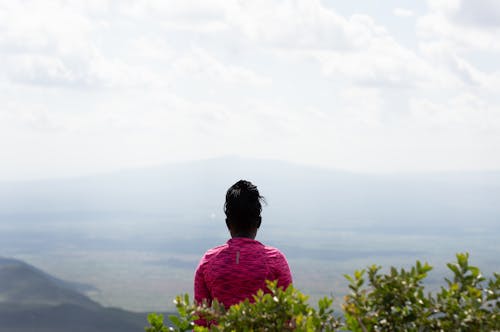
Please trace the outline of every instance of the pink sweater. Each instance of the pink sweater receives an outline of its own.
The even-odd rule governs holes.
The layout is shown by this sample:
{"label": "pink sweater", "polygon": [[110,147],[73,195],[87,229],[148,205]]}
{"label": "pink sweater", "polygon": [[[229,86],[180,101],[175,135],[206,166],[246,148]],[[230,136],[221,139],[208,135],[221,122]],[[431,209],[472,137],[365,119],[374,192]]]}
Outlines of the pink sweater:
{"label": "pink sweater", "polygon": [[202,258],[196,270],[194,285],[195,299],[199,304],[205,299],[210,303],[215,298],[227,308],[248,298],[252,301],[252,296],[260,289],[267,290],[265,280],[278,280],[278,286],[285,288],[293,282],[286,258],[278,249],[264,245],[257,241],[247,238],[232,238],[225,244],[208,250]]}

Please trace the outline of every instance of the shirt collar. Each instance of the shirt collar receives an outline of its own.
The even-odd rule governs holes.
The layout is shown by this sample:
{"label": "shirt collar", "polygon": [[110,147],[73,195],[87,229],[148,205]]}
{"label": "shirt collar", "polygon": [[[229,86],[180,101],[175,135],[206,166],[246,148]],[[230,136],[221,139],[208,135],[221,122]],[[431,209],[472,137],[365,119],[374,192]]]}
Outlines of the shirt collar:
{"label": "shirt collar", "polygon": [[243,243],[254,244],[263,245],[258,241],[253,239],[241,237],[234,237],[236,238],[232,238],[227,241],[227,244],[232,245],[245,244]]}

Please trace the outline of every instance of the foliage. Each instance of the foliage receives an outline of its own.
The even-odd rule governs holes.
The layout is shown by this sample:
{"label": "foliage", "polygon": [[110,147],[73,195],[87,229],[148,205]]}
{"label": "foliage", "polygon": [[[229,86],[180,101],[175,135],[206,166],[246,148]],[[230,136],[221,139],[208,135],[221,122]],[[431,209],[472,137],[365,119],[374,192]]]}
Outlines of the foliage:
{"label": "foliage", "polygon": [[345,325],[350,331],[500,331],[499,309],[500,305],[499,297],[500,281],[498,272],[486,283],[478,268],[468,264],[468,254],[456,254],[457,263],[447,265],[454,275],[453,280],[445,279],[446,285],[435,295],[425,294],[422,282],[432,268],[427,264],[422,265],[419,261],[408,271],[391,268],[389,273],[384,275],[379,274],[381,267],[373,266],[368,269],[369,288],[363,288],[365,281],[364,276],[365,270],[355,272],[353,276],[346,276],[350,283],[351,294],[346,296],[344,305]]}
{"label": "foliage", "polygon": [[[253,298],[253,303],[248,300],[232,306],[226,310],[222,305],[215,301],[211,306],[204,305],[198,306],[189,302],[187,295],[183,298],[178,296],[175,301],[179,315],[169,317],[176,327],[170,331],[188,331],[194,329],[194,331],[267,331],[271,332],[290,331],[322,331],[326,332],[335,331],[340,325],[331,308],[333,299],[324,297],[318,301],[318,310],[307,304],[307,297],[290,285],[286,290],[278,288],[276,282],[268,282],[269,293],[264,293],[261,289]],[[164,319],[160,315],[150,314],[148,318],[151,326],[146,328],[146,332],[162,332],[168,331],[160,322]],[[194,325],[194,321],[198,319],[203,316],[203,321],[211,322],[208,327]]]}
{"label": "foliage", "polygon": [[447,288],[443,287],[437,295],[436,308],[440,315],[439,319],[433,321],[434,325],[440,330],[451,331],[485,331],[500,330],[500,318],[499,314],[500,304],[499,298],[500,282],[500,274],[494,273],[494,279],[489,279],[485,286],[485,280],[478,267],[468,265],[468,254],[457,254],[457,264],[446,264],[454,275],[452,280],[446,279]]}
{"label": "foliage", "polygon": [[[499,302],[500,274],[496,273],[488,280],[482,276],[480,270],[468,263],[469,254],[457,254],[457,263],[447,265],[454,275],[452,279],[445,279],[446,284],[437,294],[426,293],[423,282],[432,267],[418,261],[410,270],[391,268],[388,273],[383,274],[380,267],[374,265],[364,270],[355,271],[352,276],[346,275],[351,293],[345,296],[343,305],[344,317],[340,318],[333,312],[332,305],[333,299],[325,297],[319,301],[316,308],[307,303],[307,297],[292,286],[285,290],[278,288],[276,282],[268,282],[268,292],[259,291],[253,298],[252,302],[248,300],[226,309],[215,300],[211,306],[191,303],[187,295],[176,297],[175,301],[179,316],[169,316],[174,326],[168,328],[164,325],[162,316],[154,314],[147,316],[150,326],[146,327],[146,332],[189,331],[345,331],[361,332],[374,331],[500,331]],[[195,325],[201,321],[210,322],[208,327]]]}
{"label": "foliage", "polygon": [[363,288],[365,270],[355,272],[353,277],[347,275],[345,276],[350,282],[349,288],[352,290],[352,294],[346,296],[343,307],[345,314],[347,327],[353,331],[418,331],[421,326],[425,326],[428,318],[432,313],[432,299],[424,294],[423,280],[432,268],[427,264],[422,265],[418,260],[416,266],[407,271],[402,268],[399,272],[395,267],[390,268],[390,273],[383,275],[379,274],[380,266],[371,266],[368,270],[368,277],[370,289]]}

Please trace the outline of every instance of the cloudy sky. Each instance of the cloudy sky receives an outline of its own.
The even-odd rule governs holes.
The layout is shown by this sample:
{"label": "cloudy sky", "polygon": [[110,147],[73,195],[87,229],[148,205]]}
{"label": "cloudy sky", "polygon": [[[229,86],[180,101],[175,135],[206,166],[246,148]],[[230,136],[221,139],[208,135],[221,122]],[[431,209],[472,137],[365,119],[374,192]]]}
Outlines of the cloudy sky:
{"label": "cloudy sky", "polygon": [[403,172],[449,170],[500,170],[500,1],[490,0],[461,1],[328,1],[310,0],[298,1],[160,0],[138,1],[22,1],[0,0],[0,180],[76,175],[230,155],[275,159],[361,172]]}

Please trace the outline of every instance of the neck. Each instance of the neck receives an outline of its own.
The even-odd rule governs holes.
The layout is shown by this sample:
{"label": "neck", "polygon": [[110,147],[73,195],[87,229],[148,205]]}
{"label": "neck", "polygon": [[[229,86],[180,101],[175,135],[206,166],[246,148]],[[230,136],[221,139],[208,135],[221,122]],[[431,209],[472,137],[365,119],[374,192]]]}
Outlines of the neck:
{"label": "neck", "polygon": [[244,238],[255,239],[256,235],[256,232],[250,233],[235,233],[231,232],[231,237],[234,238]]}

